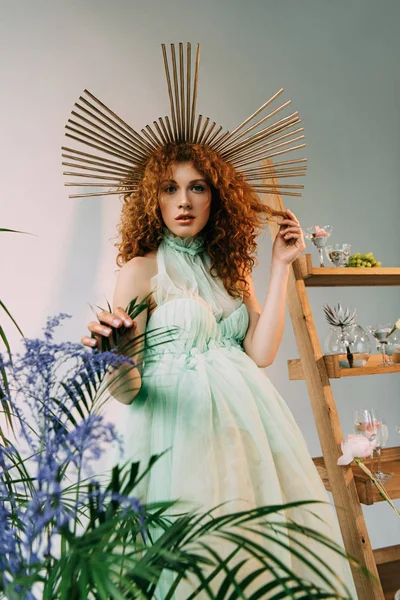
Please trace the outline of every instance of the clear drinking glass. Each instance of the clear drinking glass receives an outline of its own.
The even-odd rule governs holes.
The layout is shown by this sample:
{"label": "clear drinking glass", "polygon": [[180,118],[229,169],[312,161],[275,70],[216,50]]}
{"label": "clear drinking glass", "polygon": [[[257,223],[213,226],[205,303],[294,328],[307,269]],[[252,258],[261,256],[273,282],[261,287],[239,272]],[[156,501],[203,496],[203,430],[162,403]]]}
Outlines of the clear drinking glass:
{"label": "clear drinking glass", "polygon": [[367,327],[369,331],[377,341],[380,345],[382,358],[382,363],[378,365],[379,367],[384,366],[388,366],[393,363],[386,360],[386,345],[387,347],[389,333],[393,330],[393,323],[387,323],[389,324],[373,325]]}
{"label": "clear drinking glass", "polygon": [[387,425],[385,420],[376,409],[372,409],[371,413],[373,421],[376,425],[375,447],[378,457],[378,461],[377,470],[374,474],[377,479],[382,480],[386,480],[392,477],[391,475],[383,472],[381,466],[381,451],[387,444],[389,434]]}
{"label": "clear drinking glass", "polygon": [[328,245],[325,248],[326,255],[329,261],[337,267],[342,267],[348,265],[351,249],[351,245],[346,243],[342,244]]}
{"label": "clear drinking glass", "polygon": [[306,228],[305,232],[305,237],[310,240],[317,249],[319,253],[320,267],[325,267],[324,260],[324,249],[332,232],[332,226],[328,225],[321,227],[318,225],[314,225],[314,226]]}

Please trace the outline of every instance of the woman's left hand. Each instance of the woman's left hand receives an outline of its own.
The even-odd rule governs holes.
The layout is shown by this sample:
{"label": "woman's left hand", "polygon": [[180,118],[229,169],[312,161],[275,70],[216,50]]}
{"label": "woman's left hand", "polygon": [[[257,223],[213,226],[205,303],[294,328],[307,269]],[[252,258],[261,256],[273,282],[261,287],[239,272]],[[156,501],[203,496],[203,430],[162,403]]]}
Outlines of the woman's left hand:
{"label": "woman's left hand", "polygon": [[272,251],[272,262],[278,262],[290,264],[305,250],[306,246],[302,229],[298,220],[292,211],[288,209],[286,211],[289,218],[278,221],[278,225],[280,225],[279,231],[274,241]]}

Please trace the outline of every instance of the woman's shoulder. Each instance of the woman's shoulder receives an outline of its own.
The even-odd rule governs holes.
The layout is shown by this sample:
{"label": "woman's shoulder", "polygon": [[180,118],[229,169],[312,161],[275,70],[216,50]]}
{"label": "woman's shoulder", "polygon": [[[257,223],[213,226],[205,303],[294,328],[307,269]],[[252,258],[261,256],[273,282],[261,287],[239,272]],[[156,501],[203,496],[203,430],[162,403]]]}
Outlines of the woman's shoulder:
{"label": "woman's shoulder", "polygon": [[142,273],[144,275],[148,273],[151,274],[157,267],[157,251],[152,251],[142,256],[136,256],[132,258],[128,261],[121,267],[121,272],[122,270],[129,271],[134,271],[138,273]]}
{"label": "woman's shoulder", "polygon": [[113,306],[126,307],[133,298],[138,298],[140,302],[150,294],[152,286],[151,283],[152,278],[157,274],[157,257],[156,253],[151,252],[144,256],[138,256],[131,259],[122,266],[118,273],[114,293]]}
{"label": "woman's shoulder", "polygon": [[121,282],[129,283],[137,288],[143,289],[150,287],[151,280],[157,273],[157,251],[152,251],[143,256],[138,256],[134,257],[125,263],[121,268],[118,275],[118,280]]}

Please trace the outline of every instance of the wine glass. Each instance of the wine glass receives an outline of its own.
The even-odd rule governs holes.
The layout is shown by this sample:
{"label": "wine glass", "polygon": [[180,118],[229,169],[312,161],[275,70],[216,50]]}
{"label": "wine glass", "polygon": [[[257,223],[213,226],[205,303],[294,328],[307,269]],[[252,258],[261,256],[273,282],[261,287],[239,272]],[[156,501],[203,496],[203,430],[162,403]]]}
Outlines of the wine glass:
{"label": "wine glass", "polygon": [[324,249],[332,232],[332,226],[328,225],[321,227],[318,225],[314,225],[314,226],[306,228],[305,233],[305,237],[310,240],[317,249],[318,249],[320,262],[320,267],[325,267],[324,260]]}
{"label": "wine glass", "polygon": [[389,324],[373,325],[367,327],[369,331],[378,342],[380,344],[382,359],[382,363],[378,365],[379,367],[383,366],[384,367],[388,366],[392,363],[386,360],[386,353],[385,353],[389,335],[393,330],[393,323],[387,323]]}
{"label": "wine glass", "polygon": [[396,364],[392,359],[392,355],[395,354],[400,353],[400,338],[398,330],[397,330],[387,338],[386,351],[386,353],[389,359],[389,364],[393,365]]}
{"label": "wine glass", "polygon": [[381,450],[386,446],[388,439],[389,432],[388,431],[388,427],[384,419],[376,409],[371,409],[371,414],[376,427],[375,448],[377,452],[378,457],[378,461],[377,472],[374,474],[377,479],[381,480],[385,480],[391,478],[392,476],[383,472],[381,468]]}
{"label": "wine glass", "polygon": [[[371,411],[368,409],[356,409],[354,412],[354,433],[364,435],[369,441],[373,441],[375,439],[377,430]],[[373,471],[373,461],[374,455],[372,449],[371,456],[371,468]]]}

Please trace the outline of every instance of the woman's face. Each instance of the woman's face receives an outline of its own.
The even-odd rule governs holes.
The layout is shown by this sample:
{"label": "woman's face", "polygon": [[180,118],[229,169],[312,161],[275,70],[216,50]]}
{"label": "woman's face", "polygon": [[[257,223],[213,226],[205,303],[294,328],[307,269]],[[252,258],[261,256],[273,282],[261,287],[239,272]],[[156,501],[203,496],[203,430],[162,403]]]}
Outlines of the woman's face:
{"label": "woman's face", "polygon": [[[172,233],[181,237],[194,236],[204,228],[209,218],[212,198],[211,189],[203,175],[189,162],[181,163],[175,163],[171,166],[170,171],[160,183],[159,204],[164,223]],[[191,218],[184,218],[186,215]]]}

